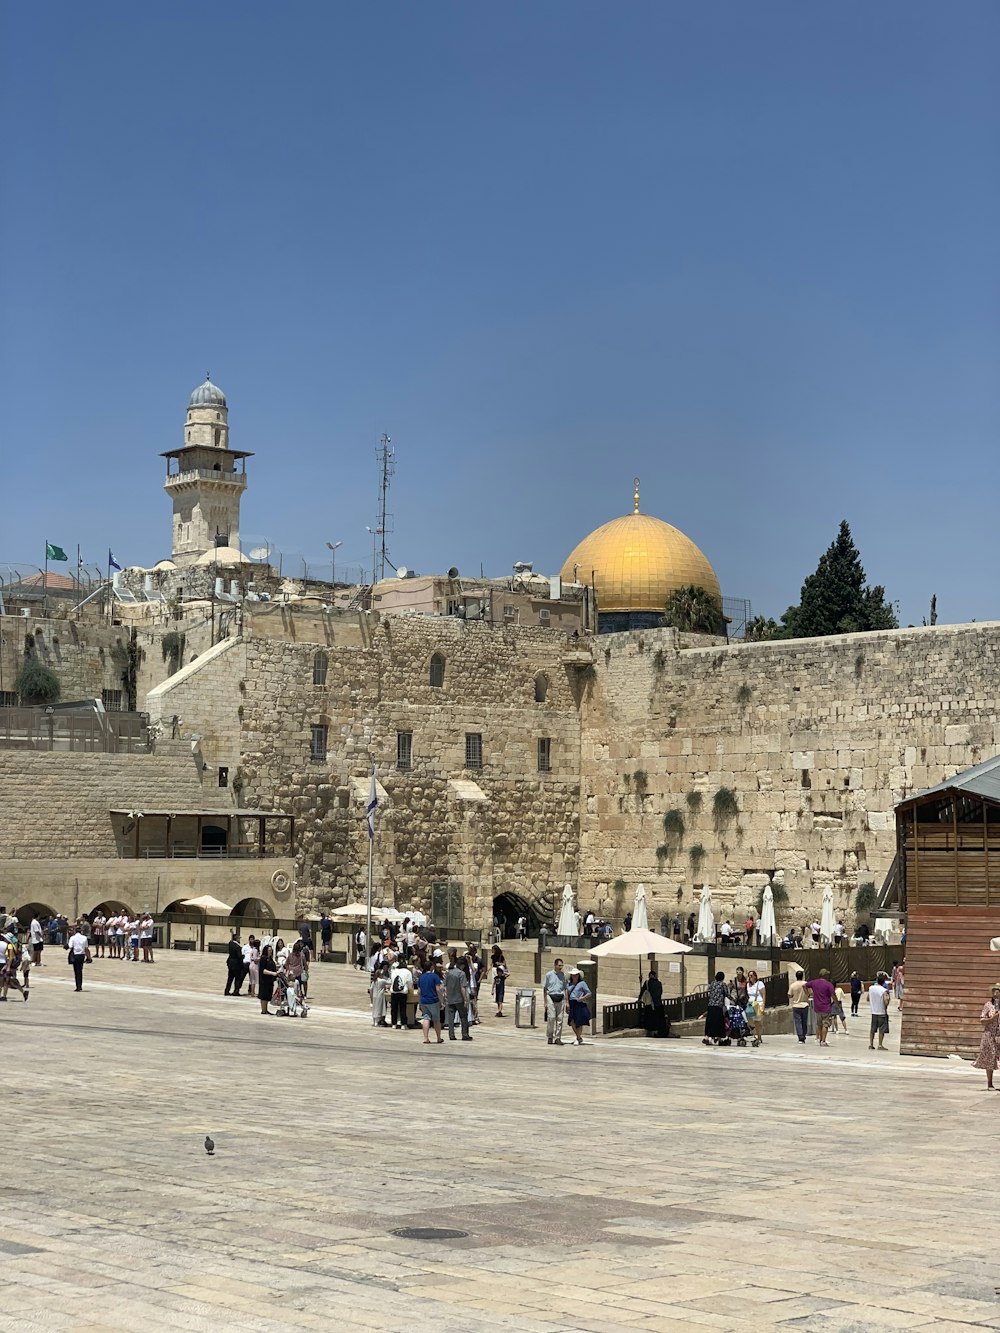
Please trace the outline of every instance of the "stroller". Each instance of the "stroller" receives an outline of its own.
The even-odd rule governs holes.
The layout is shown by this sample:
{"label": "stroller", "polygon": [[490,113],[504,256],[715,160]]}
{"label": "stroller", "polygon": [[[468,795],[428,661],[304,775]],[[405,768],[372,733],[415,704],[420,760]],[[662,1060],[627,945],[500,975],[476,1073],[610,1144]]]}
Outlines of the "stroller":
{"label": "stroller", "polygon": [[278,1004],[275,1012],[277,1016],[306,1017],[309,1011],[309,1007],[302,994],[300,980],[289,978],[283,971],[279,971],[276,978],[276,989],[278,993]]}
{"label": "stroller", "polygon": [[736,1003],[732,1003],[725,1013],[726,1029],[726,1037],[719,1044],[735,1044],[741,1047],[746,1047],[748,1038],[753,1046],[759,1045],[759,1039],[752,1034],[746,1014],[742,1007]]}

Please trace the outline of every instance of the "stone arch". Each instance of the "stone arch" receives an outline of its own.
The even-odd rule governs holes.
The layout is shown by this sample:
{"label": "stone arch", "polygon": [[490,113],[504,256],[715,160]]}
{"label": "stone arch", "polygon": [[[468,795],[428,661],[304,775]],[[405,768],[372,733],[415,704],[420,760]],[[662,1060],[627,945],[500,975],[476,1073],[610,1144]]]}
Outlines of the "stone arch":
{"label": "stone arch", "polygon": [[230,920],[237,923],[247,918],[264,918],[272,924],[276,921],[276,915],[272,907],[263,899],[252,897],[241,899],[234,907],[230,914]]}
{"label": "stone arch", "polygon": [[444,687],[445,671],[445,657],[439,652],[434,652],[431,657],[429,668],[429,683],[431,687],[440,688]]}
{"label": "stone arch", "polygon": [[59,915],[55,908],[41,902],[32,901],[12,910],[22,927],[27,927],[35,915],[41,920]]}
{"label": "stone arch", "polygon": [[509,889],[496,895],[493,900],[493,918],[504,917],[503,939],[511,939],[516,937],[516,924],[519,917],[524,916],[527,920],[528,936],[537,935],[540,927],[543,923],[543,914],[536,903],[529,897],[522,893]]}
{"label": "stone arch", "polygon": [[123,912],[132,915],[133,909],[126,903],[121,900],[104,898],[81,914],[92,920],[99,912],[103,912],[105,916],[117,915]]}

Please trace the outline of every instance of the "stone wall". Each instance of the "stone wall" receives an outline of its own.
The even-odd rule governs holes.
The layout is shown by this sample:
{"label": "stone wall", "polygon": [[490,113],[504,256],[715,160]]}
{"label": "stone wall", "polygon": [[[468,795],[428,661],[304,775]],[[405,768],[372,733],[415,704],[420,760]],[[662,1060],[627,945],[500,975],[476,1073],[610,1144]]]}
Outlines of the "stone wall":
{"label": "stone wall", "polygon": [[[174,711],[182,690],[192,690],[183,705],[185,719],[206,735],[206,760],[220,762],[207,743],[213,714],[236,698],[242,702],[239,768],[245,785],[242,804],[291,812],[299,818],[299,904],[308,908],[364,895],[368,853],[365,814],[372,760],[377,764],[384,801],[378,816],[376,892],[383,901],[428,909],[432,883],[446,880],[463,886],[466,922],[479,926],[491,917],[493,895],[509,891],[535,902],[575,875],[578,840],[578,697],[565,637],[542,630],[497,627],[445,618],[369,618],[359,634],[356,617],[327,618],[321,645],[251,637],[245,640],[245,667],[226,651],[189,676],[182,672],[148,700],[152,709]],[[465,768],[467,732],[482,735],[483,768],[474,772]],[[313,725],[327,727],[327,759],[310,758]],[[412,733],[412,768],[397,766],[397,734]],[[444,686],[430,686],[430,657],[436,651],[445,658]],[[538,737],[550,738],[552,772],[538,772]],[[316,651],[327,656],[326,684],[313,684]],[[544,702],[535,701],[537,675],[547,677]]]}
{"label": "stone wall", "polygon": [[[769,871],[782,870],[789,899],[785,919],[809,920],[818,912],[824,886],[833,886],[837,910],[848,919],[856,884],[869,878],[880,886],[895,855],[894,806],[901,798],[994,754],[1000,744],[1000,624],[974,624],[796,641],[681,650],[673,630],[657,630],[602,637],[595,646],[597,676],[587,689],[582,716],[581,780],[584,804],[581,837],[581,897],[608,910],[616,880],[625,880],[627,901],[640,880],[648,886],[651,919],[696,907],[696,885],[711,884],[718,913],[741,915]],[[739,814],[718,823],[712,815],[716,793],[725,788],[734,792]],[[662,817],[670,810],[679,811],[685,825],[682,837],[665,835]],[[691,847],[704,848],[702,862],[692,864]]]}
{"label": "stone wall", "polygon": [[197,810],[203,805],[202,783],[188,746],[185,753],[114,755],[104,754],[0,750],[0,860],[49,859],[117,857],[118,851],[110,809],[144,807],[162,809]]}

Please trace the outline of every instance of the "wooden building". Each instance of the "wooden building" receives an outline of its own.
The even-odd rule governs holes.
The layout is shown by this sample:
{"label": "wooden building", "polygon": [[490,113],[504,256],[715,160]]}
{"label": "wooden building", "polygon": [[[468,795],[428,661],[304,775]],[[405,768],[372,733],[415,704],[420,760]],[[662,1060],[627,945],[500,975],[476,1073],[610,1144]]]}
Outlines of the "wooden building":
{"label": "wooden building", "polygon": [[999,755],[903,801],[896,808],[900,905],[906,912],[906,990],[902,1018],[901,1049],[903,1054],[972,1056],[978,1049],[981,1034],[980,1013],[994,982],[1000,979],[1000,953],[990,951],[990,940],[1000,936],[1000,759]]}

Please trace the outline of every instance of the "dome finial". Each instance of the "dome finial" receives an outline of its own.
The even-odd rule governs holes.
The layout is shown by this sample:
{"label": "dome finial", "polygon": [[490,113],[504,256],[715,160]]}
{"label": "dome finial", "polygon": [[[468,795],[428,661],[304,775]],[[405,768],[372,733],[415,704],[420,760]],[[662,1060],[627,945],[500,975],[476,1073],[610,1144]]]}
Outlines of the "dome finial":
{"label": "dome finial", "polygon": [[640,481],[639,477],[634,477],[634,513],[637,514],[640,512]]}

